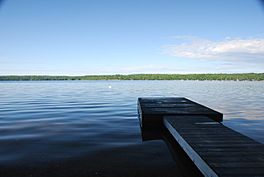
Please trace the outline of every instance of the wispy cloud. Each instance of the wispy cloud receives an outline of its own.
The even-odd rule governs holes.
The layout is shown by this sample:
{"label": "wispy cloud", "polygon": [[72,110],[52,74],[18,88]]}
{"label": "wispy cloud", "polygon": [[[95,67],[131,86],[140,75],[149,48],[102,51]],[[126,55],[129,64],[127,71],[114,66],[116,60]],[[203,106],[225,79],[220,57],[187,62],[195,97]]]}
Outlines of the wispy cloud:
{"label": "wispy cloud", "polygon": [[219,41],[215,41],[201,38],[186,36],[177,36],[175,37],[178,41],[177,44],[168,45],[164,46],[164,53],[171,56],[179,57],[183,58],[202,59],[206,60],[229,61],[252,62],[259,62],[264,63],[264,38],[251,38],[247,39],[235,38],[227,38],[223,40]]}

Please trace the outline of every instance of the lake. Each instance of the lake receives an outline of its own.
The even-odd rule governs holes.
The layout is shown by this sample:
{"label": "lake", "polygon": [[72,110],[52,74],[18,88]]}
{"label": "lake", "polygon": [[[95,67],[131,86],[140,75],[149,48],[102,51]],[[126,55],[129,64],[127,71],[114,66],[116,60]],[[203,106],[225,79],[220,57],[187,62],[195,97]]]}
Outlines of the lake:
{"label": "lake", "polygon": [[186,176],[188,169],[182,168],[178,160],[182,158],[173,156],[166,142],[161,139],[143,140],[139,124],[137,110],[137,98],[147,96],[175,96],[186,97],[225,114],[223,124],[254,139],[259,142],[264,143],[264,82],[244,81],[123,81],[16,81],[13,82],[0,82],[0,176],[105,176]]}

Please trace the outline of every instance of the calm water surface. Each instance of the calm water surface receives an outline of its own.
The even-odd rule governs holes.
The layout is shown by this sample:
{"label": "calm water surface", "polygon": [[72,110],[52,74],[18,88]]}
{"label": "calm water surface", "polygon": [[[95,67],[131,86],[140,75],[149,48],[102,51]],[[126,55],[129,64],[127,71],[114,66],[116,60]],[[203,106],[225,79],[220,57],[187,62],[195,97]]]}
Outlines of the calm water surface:
{"label": "calm water surface", "polygon": [[0,82],[0,176],[112,176],[124,175],[133,176],[182,176],[186,174],[173,158],[166,144],[163,140],[142,141],[137,114],[137,98],[145,96],[175,96],[186,97],[224,113],[224,124],[264,144],[264,82],[206,81],[47,81],[36,81],[34,82]]}

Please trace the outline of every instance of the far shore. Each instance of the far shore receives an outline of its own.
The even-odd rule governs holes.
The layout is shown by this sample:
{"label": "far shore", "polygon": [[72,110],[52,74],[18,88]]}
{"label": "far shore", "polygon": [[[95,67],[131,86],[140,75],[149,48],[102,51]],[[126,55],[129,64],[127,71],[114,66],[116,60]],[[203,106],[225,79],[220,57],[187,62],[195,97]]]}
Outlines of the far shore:
{"label": "far shore", "polygon": [[111,75],[96,75],[74,76],[61,76],[39,75],[4,75],[0,76],[0,81],[37,81],[58,80],[202,80],[219,80],[223,81],[224,80],[245,81],[263,81],[264,79],[264,73],[241,73],[231,74],[222,73],[218,74],[133,74],[123,75],[119,74]]}

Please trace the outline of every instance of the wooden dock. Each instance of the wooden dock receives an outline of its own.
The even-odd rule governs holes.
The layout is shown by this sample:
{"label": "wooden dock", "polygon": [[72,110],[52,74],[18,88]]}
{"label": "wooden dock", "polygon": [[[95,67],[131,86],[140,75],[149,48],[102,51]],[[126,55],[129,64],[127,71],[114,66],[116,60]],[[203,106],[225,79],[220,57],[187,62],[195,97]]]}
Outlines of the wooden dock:
{"label": "wooden dock", "polygon": [[161,128],[167,129],[170,133],[193,162],[198,168],[204,176],[216,177],[217,176],[264,176],[264,145],[253,140],[225,126],[221,123],[222,119],[222,114],[185,98],[138,98],[138,108],[141,127],[154,128],[156,129]]}
{"label": "wooden dock", "polygon": [[162,126],[163,116],[166,115],[205,115],[211,118],[216,121],[221,122],[223,119],[223,115],[220,113],[209,108],[192,101],[188,99],[180,97],[163,97],[159,98],[139,98],[138,101],[138,110],[140,118],[140,121],[141,127],[147,128],[145,127],[153,128],[157,127]]}

